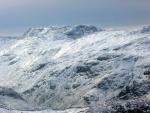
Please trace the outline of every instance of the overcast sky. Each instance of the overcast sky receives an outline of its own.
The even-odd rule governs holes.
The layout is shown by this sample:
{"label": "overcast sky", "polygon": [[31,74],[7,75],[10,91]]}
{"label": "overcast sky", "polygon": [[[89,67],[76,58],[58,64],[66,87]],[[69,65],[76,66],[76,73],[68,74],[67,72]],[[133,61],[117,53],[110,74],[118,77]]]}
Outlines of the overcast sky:
{"label": "overcast sky", "polygon": [[92,24],[102,26],[109,26],[128,25],[132,25],[150,23],[150,0],[0,0],[0,35],[7,34],[14,34],[22,32],[24,32],[27,28],[32,27],[47,26],[56,25],[60,25],[85,24]]}

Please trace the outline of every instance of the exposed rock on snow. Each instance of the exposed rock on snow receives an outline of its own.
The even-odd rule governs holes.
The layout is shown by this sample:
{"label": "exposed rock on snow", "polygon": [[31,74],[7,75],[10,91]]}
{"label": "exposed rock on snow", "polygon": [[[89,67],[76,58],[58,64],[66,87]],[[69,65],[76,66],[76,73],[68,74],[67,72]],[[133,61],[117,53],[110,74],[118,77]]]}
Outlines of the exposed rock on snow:
{"label": "exposed rock on snow", "polygon": [[[21,110],[25,110],[23,112],[29,110],[44,110],[38,113],[57,112],[59,110],[63,110],[59,113],[81,113],[80,109],[84,113],[118,113],[135,112],[149,113],[150,109],[150,51],[150,35],[148,27],[143,28],[142,32],[134,33],[130,33],[133,31],[115,30],[100,30],[93,26],[79,25],[73,27],[69,26],[42,28],[37,28],[31,29],[25,33],[24,38],[17,40],[10,44],[8,41],[7,46],[0,51],[0,104],[2,108]],[[8,110],[0,109],[4,112],[10,112]],[[13,113],[17,113],[21,111],[10,111]],[[76,109],[68,111],[71,107]],[[46,109],[52,109],[56,111],[45,110]],[[0,43],[2,43],[1,39]]]}
{"label": "exposed rock on snow", "polygon": [[144,29],[141,30],[141,33],[146,33],[150,32],[150,26],[146,26],[142,28]]}
{"label": "exposed rock on snow", "polygon": [[31,28],[23,35],[26,37],[44,37],[48,35],[53,34],[58,37],[57,38],[57,39],[61,39],[65,37],[65,36],[71,39],[74,39],[79,38],[85,35],[91,34],[95,32],[102,31],[102,29],[98,29],[94,26],[88,25],[78,25],[74,26],[61,26],[63,27],[55,26],[47,28]]}
{"label": "exposed rock on snow", "polygon": [[85,35],[86,34],[90,34],[98,31],[98,29],[94,26],[87,26],[83,25],[79,25],[77,26],[76,26],[66,32],[65,34],[69,37],[74,39],[79,38]]}

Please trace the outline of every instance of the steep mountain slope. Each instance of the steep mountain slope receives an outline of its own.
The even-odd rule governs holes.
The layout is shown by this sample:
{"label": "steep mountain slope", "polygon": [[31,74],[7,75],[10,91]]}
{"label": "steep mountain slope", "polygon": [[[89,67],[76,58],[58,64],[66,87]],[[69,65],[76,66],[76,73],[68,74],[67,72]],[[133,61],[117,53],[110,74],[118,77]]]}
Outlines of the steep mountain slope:
{"label": "steep mountain slope", "polygon": [[24,38],[20,39],[4,49],[1,49],[0,54],[0,104],[3,108],[21,110],[43,110],[47,109],[62,110],[73,108],[88,108],[89,113],[108,112],[117,113],[141,111],[142,112],[148,113],[150,109],[150,51],[149,53],[150,45],[150,31],[148,26],[137,30],[126,31],[124,30],[106,30],[98,29],[93,26],[79,25],[74,27],[68,26],[58,27],[40,28],[30,29],[24,34]]}

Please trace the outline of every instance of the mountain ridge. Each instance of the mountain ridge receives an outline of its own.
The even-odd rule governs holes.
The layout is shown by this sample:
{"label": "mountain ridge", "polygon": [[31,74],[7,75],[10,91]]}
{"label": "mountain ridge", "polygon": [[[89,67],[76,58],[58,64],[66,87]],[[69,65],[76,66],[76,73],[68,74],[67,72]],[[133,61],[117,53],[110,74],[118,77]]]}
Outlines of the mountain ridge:
{"label": "mountain ridge", "polygon": [[[40,110],[47,109],[64,110],[72,108],[88,108],[89,113],[108,112],[115,113],[132,111],[137,110],[141,110],[147,113],[150,108],[149,104],[150,86],[149,78],[150,60],[149,54],[150,42],[150,35],[146,28],[146,32],[141,32],[146,27],[136,30],[137,32],[133,29],[131,31],[119,30],[99,30],[95,27],[79,25],[78,26],[64,30],[62,30],[54,32],[45,28],[48,32],[41,30],[40,32],[36,29],[30,29],[33,35],[27,34],[22,38],[18,40],[1,50],[0,55],[0,86],[3,87],[13,89],[8,94],[7,90],[0,91],[0,103],[6,108],[20,110]],[[23,100],[14,98],[13,94],[19,95]],[[71,41],[68,34],[68,29],[71,33]],[[146,107],[145,109],[141,107]]]}

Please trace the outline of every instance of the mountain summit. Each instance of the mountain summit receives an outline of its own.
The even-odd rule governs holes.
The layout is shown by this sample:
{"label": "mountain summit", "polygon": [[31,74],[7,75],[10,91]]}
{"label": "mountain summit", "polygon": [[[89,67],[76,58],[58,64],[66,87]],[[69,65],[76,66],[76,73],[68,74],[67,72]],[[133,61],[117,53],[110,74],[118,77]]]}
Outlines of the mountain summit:
{"label": "mountain summit", "polygon": [[54,34],[62,34],[68,37],[69,38],[74,39],[79,38],[85,35],[91,34],[98,31],[102,31],[102,29],[100,29],[98,30],[95,26],[89,25],[77,25],[73,26],[55,26],[44,28],[31,28],[23,35],[26,37],[41,37],[49,35],[53,33]]}

